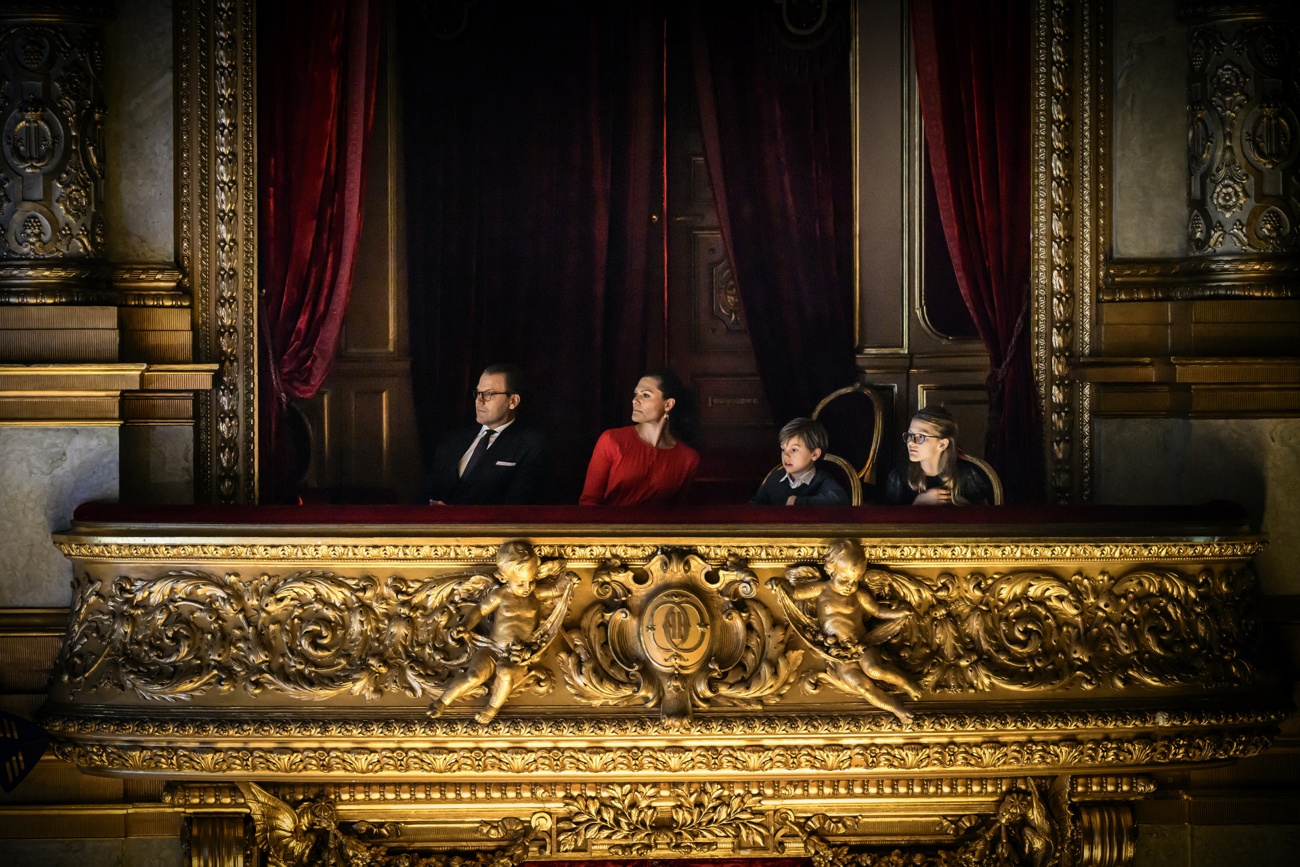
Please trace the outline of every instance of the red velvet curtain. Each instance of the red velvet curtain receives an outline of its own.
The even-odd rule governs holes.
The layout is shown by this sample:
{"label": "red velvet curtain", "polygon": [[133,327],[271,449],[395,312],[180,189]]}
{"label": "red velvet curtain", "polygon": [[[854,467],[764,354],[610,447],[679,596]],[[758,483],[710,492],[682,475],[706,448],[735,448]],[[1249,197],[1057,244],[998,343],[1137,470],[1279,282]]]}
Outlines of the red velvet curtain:
{"label": "red velvet curtain", "polygon": [[519,413],[552,435],[556,460],[554,501],[576,502],[592,446],[602,429],[627,422],[630,393],[647,362],[648,328],[662,313],[646,270],[660,227],[650,219],[657,208],[664,21],[656,3],[563,2],[527,4],[484,0],[474,4],[451,4],[455,15],[442,18],[434,4],[404,3],[398,9],[404,107],[406,196],[412,365],[418,419],[427,455],[442,433],[469,420],[471,388],[485,364],[509,361],[522,365],[533,386]]}
{"label": "red velvet curtain", "polygon": [[854,361],[851,46],[849,3],[827,3],[825,22],[786,19],[805,10],[790,4],[755,3],[750,0],[717,0],[691,5],[696,80],[705,150],[723,235],[745,313],[763,385],[777,423],[809,414],[822,396],[854,381]]}
{"label": "red velvet curtain", "polygon": [[985,456],[1001,474],[1008,501],[1041,500],[1043,459],[1038,408],[1030,347],[1030,87],[1031,5],[1029,0],[912,0],[912,22],[920,99],[939,207],[960,291],[989,354],[992,370],[988,378],[990,409]]}
{"label": "red velvet curtain", "polygon": [[287,460],[284,438],[277,436],[288,397],[311,398],[327,377],[339,345],[360,239],[367,145],[373,114],[383,0],[278,0],[258,6],[258,57],[261,290],[261,339],[265,360],[262,381],[264,431],[263,478],[269,489],[263,499],[283,498],[286,479],[277,476]]}

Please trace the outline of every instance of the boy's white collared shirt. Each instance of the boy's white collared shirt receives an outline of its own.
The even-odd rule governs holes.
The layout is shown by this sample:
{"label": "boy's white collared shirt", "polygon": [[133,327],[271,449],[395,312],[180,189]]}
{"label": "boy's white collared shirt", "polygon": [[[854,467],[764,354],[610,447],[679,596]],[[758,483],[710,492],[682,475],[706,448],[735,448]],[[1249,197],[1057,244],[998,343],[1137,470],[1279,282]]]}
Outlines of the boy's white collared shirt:
{"label": "boy's white collared shirt", "polygon": [[791,489],[810,484],[816,473],[816,466],[814,464],[809,466],[807,470],[795,476],[791,476],[788,472],[784,475],[782,481],[789,481]]}

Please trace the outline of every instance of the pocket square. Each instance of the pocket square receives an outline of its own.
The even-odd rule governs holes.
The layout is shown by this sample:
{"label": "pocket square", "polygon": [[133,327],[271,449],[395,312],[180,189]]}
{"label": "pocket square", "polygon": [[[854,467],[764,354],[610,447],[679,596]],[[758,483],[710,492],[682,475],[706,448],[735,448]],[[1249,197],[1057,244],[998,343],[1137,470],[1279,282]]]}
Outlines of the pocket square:
{"label": "pocket square", "polygon": [[505,461],[496,461],[496,466],[509,467],[513,467],[517,465],[517,462]]}

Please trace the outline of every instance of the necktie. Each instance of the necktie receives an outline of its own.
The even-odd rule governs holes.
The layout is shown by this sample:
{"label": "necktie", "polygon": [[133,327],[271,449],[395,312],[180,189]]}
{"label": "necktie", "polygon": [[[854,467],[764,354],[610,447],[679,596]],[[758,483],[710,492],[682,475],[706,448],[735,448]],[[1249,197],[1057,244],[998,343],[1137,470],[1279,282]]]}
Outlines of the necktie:
{"label": "necktie", "polygon": [[480,436],[461,474],[462,478],[467,477],[480,462],[497,434],[497,430],[489,430]]}

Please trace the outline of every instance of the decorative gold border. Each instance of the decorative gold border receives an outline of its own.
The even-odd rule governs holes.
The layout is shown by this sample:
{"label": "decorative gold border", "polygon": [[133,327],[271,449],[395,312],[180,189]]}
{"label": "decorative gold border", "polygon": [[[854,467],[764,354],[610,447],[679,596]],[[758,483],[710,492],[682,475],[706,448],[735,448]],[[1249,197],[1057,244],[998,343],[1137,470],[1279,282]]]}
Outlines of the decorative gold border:
{"label": "decorative gold border", "polygon": [[[492,561],[499,543],[471,544],[384,543],[364,544],[333,540],[326,542],[221,543],[185,542],[162,544],[72,542],[56,538],[55,546],[69,559],[126,563],[182,561],[186,562],[273,563],[325,562],[418,563],[432,567]],[[863,546],[868,561],[881,564],[898,563],[910,566],[954,566],[969,562],[1009,561],[1042,563],[1089,561],[1201,561],[1246,560],[1260,552],[1267,544],[1260,540],[1196,542],[1128,542],[1100,543],[1067,541],[1029,542],[935,542],[917,539],[894,542],[866,542]],[[746,560],[751,567],[814,561],[825,558],[826,544],[739,543],[732,545],[694,545],[693,551],[709,562],[724,563],[733,556]],[[647,561],[665,544],[682,544],[680,538],[645,544],[535,544],[539,556],[563,558],[573,567],[592,566],[611,558],[633,563]]]}
{"label": "decorative gold border", "polygon": [[[101,707],[94,715],[81,716],[63,706],[50,704],[40,718],[47,731],[60,736],[76,735],[89,741],[99,737],[247,742],[256,738],[347,741],[378,740],[395,743],[429,742],[451,749],[481,745],[486,730],[499,748],[514,738],[522,748],[541,738],[601,739],[609,742],[608,750],[622,749],[620,738],[637,747],[666,732],[658,717],[646,714],[570,717],[553,715],[498,717],[486,727],[466,718],[387,715],[381,718],[293,714],[269,720],[264,714],[252,713],[204,716],[194,708],[161,709],[142,717],[138,708],[107,710]],[[693,718],[689,736],[676,735],[682,743],[720,738],[772,736],[796,739],[793,749],[824,742],[850,740],[857,744],[874,737],[885,743],[897,743],[901,734],[913,737],[1001,733],[1013,734],[1067,732],[1073,737],[1091,733],[1148,733],[1165,729],[1214,728],[1269,728],[1291,715],[1284,696],[1264,697],[1256,706],[1189,710],[1163,706],[1159,709],[1081,710],[920,711],[908,725],[887,714],[703,714]]]}
{"label": "decorative gold border", "polygon": [[257,266],[255,94],[255,0],[181,0],[175,7],[178,150],[179,256],[181,269],[192,290],[196,324],[195,360],[220,364],[220,370],[209,401],[199,401],[195,470],[197,499],[236,503],[257,501],[256,302]]}
{"label": "decorative gold border", "polygon": [[1300,299],[1300,262],[1288,259],[1219,256],[1184,259],[1137,259],[1115,260],[1108,264],[1099,292],[1099,300],[1103,302],[1223,300],[1228,299]]}
{"label": "decorative gold border", "polygon": [[1044,449],[1048,500],[1061,503],[1090,501],[1092,491],[1093,396],[1090,384],[1076,382],[1071,375],[1071,359],[1091,353],[1094,311],[1093,289],[1104,272],[1109,248],[1109,123],[1110,5],[1108,0],[1038,0],[1032,97],[1032,152],[1034,156],[1031,269],[1034,298],[1034,359],[1044,422]]}
{"label": "decorative gold border", "polygon": [[[402,804],[406,805],[441,804],[460,794],[458,784],[445,782],[329,782],[296,783],[285,781],[266,785],[287,801],[300,801],[322,794],[337,802],[341,811],[362,806]],[[1015,786],[1021,778],[994,776],[913,777],[897,775],[875,778],[856,795],[876,799],[921,801],[940,796],[947,798],[996,798]],[[1156,791],[1154,780],[1144,775],[1105,774],[1100,776],[1072,775],[1069,780],[1069,795],[1076,801],[1136,799]],[[186,781],[169,785],[163,794],[162,803],[181,809],[206,808],[243,805],[244,797],[234,785]],[[513,791],[517,798],[528,798],[553,791],[560,796],[588,786],[586,782],[567,785],[526,782]],[[484,791],[484,797],[499,800],[495,792]]]}
{"label": "decorative gold border", "polygon": [[405,774],[491,777],[510,776],[512,789],[529,775],[563,774],[601,777],[654,774],[713,775],[742,774],[749,782],[756,773],[818,776],[806,783],[791,781],[778,793],[786,798],[806,794],[800,788],[835,790],[837,781],[825,775],[878,776],[961,772],[1050,773],[1097,769],[1135,771],[1170,764],[1199,763],[1257,755],[1273,744],[1275,729],[1158,735],[1154,736],[1033,739],[1019,736],[975,741],[944,740],[792,747],[711,745],[700,747],[447,748],[437,746],[377,747],[356,744],[307,746],[190,746],[156,742],[140,746],[58,741],[53,749],[61,759],[105,773],[146,773],[183,777],[203,777],[242,774],[272,775],[335,774],[362,777]]}

